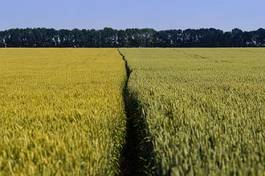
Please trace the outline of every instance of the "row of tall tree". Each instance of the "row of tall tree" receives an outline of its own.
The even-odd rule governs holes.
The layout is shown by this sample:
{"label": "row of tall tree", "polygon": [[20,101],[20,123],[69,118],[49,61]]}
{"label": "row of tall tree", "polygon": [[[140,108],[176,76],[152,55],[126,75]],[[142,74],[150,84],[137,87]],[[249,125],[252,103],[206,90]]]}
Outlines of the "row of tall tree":
{"label": "row of tall tree", "polygon": [[87,30],[85,29],[81,30],[77,29],[71,30],[60,30],[41,28],[29,28],[25,29],[12,29],[4,31],[0,31],[0,47],[265,47],[265,29],[259,29],[255,31],[243,31],[239,29],[234,29],[228,32],[212,28],[206,29],[169,30],[157,31],[153,29],[134,29],[118,30],[110,28],[105,28],[101,30]]}

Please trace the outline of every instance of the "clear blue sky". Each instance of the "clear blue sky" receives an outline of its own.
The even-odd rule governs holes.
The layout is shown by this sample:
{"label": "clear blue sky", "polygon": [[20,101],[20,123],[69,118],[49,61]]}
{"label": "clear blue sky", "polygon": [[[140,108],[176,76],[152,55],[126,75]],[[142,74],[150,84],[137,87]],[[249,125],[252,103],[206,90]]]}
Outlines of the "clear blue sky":
{"label": "clear blue sky", "polygon": [[71,29],[76,28],[92,28],[99,29],[105,27],[111,27],[119,29],[130,28],[134,27],[141,28],[145,27],[159,29],[182,29],[191,28],[212,27],[226,30],[230,30],[236,26],[244,30],[253,30],[261,27],[265,29],[265,0],[1,0],[0,9],[0,30],[12,28],[39,27],[50,27],[58,29],[63,28]]}

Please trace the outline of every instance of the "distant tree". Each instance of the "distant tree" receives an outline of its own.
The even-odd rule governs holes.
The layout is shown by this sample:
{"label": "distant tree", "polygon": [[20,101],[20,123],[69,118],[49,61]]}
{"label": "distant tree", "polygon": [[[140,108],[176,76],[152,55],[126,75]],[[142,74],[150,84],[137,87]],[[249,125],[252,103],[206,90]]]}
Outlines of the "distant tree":
{"label": "distant tree", "polygon": [[232,30],[232,46],[236,47],[240,47],[244,46],[243,37],[243,31],[237,28],[236,28]]}
{"label": "distant tree", "polygon": [[25,29],[12,29],[4,31],[0,31],[0,47],[265,47],[265,29],[260,29],[253,31],[245,32],[236,28],[231,31],[225,32],[214,28],[204,29],[169,30],[157,31],[153,29],[145,28],[147,29],[135,29],[137,28],[122,30],[118,30],[110,28],[105,28],[102,30],[97,30],[93,29],[89,30],[84,29],[80,30],[79,29],[67,30],[64,29],[60,30],[41,28],[29,28]]}

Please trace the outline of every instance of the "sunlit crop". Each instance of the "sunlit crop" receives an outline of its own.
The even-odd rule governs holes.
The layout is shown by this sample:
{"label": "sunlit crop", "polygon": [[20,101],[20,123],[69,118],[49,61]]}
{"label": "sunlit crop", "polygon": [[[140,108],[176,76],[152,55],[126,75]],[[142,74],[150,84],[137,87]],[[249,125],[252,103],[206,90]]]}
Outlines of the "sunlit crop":
{"label": "sunlit crop", "polygon": [[129,90],[137,99],[141,105],[143,113],[146,117],[147,125],[154,148],[155,158],[155,171],[159,175],[264,175],[265,169],[265,49],[122,49],[132,71],[129,83]]}
{"label": "sunlit crop", "polygon": [[119,49],[126,59],[127,64],[116,49],[0,49],[0,175],[112,175],[125,174],[129,171],[154,175],[264,175],[265,170],[265,49]]}
{"label": "sunlit crop", "polygon": [[124,142],[125,130],[125,119],[122,95],[125,77],[124,63],[115,49],[0,49],[0,175],[116,175],[119,171],[118,167],[121,149]]}

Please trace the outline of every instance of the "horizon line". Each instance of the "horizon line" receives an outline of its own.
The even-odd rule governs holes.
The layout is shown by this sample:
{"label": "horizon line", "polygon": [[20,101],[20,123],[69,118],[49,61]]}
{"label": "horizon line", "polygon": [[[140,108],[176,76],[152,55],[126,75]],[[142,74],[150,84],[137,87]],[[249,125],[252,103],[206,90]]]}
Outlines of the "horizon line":
{"label": "horizon line", "polygon": [[122,30],[137,29],[141,30],[146,29],[151,29],[156,31],[160,31],[177,30],[183,30],[181,31],[190,30],[194,30],[207,29],[211,29],[220,30],[224,32],[230,32],[235,29],[239,29],[243,31],[244,32],[249,32],[256,31],[260,29],[265,29],[265,28],[261,27],[255,29],[247,30],[242,29],[238,27],[235,27],[229,30],[220,29],[220,28],[211,27],[207,27],[191,28],[174,28],[162,29],[158,29],[150,27],[135,27],[121,28],[117,28],[106,26],[107,27],[99,28],[65,28],[47,27],[13,27],[4,29],[0,29],[0,32],[2,32],[10,30],[18,29],[22,30],[31,29],[45,29],[62,30],[71,30],[69,31],[76,30],[103,30],[107,28],[110,28],[114,30]]}

